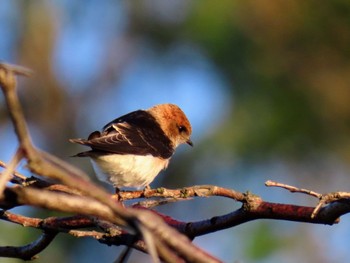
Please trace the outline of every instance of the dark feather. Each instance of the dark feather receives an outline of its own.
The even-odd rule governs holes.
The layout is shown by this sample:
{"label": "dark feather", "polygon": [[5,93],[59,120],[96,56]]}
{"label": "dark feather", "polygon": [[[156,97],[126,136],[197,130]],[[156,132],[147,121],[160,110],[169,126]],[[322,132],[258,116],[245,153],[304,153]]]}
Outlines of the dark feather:
{"label": "dark feather", "polygon": [[105,125],[102,132],[103,133],[96,131],[90,134],[88,140],[80,139],[72,139],[70,141],[92,147],[92,151],[81,153],[76,156],[87,156],[94,153],[113,154],[127,154],[146,155],[150,154],[156,157],[160,157],[165,159],[171,157],[174,151],[171,142],[160,127],[153,116],[147,112],[142,110],[137,110],[114,120]]}

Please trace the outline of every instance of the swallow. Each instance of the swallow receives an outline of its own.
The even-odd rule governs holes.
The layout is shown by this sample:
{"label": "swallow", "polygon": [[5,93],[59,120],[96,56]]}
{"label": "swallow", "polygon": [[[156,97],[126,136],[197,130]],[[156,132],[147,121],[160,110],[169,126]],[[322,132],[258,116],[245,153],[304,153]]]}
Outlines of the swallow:
{"label": "swallow", "polygon": [[149,187],[149,185],[162,170],[166,169],[177,147],[182,144],[186,144],[193,146],[191,139],[192,127],[184,112],[177,105],[171,104],[158,104],[146,110],[136,110],[113,120],[105,125],[101,131],[95,131],[90,134],[87,139],[70,139],[70,142],[79,144],[90,147],[91,150],[76,154],[77,157],[89,157],[91,161],[96,174],[99,180],[107,182],[111,184],[118,189],[122,187],[132,187],[136,188]]}

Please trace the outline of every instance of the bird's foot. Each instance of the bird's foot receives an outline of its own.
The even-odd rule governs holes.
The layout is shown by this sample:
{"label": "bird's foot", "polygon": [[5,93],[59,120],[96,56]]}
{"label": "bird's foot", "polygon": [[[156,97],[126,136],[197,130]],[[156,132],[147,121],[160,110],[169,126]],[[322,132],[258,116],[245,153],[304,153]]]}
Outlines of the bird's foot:
{"label": "bird's foot", "polygon": [[120,190],[117,186],[115,189],[115,194],[112,195],[112,199],[116,200],[122,203],[123,199],[120,193]]}
{"label": "bird's foot", "polygon": [[151,191],[152,190],[150,186],[151,185],[146,185],[144,189],[143,190],[143,196],[146,197],[147,197],[148,190],[149,191]]}

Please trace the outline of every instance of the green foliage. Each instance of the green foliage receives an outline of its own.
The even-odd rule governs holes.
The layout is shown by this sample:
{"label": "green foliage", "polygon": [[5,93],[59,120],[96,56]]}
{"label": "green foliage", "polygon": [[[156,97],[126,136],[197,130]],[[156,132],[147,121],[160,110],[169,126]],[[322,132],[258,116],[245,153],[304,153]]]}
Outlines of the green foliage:
{"label": "green foliage", "polygon": [[350,50],[350,2],[339,0],[320,4],[315,1],[304,2],[266,1],[225,1],[220,3],[208,1],[197,2],[184,30],[188,38],[198,43],[215,62],[224,73],[230,84],[230,93],[235,101],[232,114],[216,137],[239,154],[264,157],[268,153],[296,158],[303,154],[314,153],[319,151],[336,150],[346,157],[350,152],[350,140],[345,137],[350,131],[350,78],[350,64],[349,60]]}
{"label": "green foliage", "polygon": [[246,246],[244,247],[245,251],[244,252],[247,258],[251,260],[261,260],[266,258],[283,247],[285,241],[279,233],[275,233],[272,228],[271,224],[265,222],[261,222],[256,225],[256,227],[251,228],[252,234],[248,236],[245,242]]}

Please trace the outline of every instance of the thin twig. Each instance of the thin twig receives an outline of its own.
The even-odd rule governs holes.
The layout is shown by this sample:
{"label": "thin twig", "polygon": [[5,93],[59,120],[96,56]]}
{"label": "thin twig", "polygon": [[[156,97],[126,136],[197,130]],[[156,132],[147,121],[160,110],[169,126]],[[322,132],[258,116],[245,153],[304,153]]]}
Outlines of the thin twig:
{"label": "thin twig", "polygon": [[317,205],[312,212],[311,216],[309,216],[313,219],[314,219],[320,211],[323,206],[332,202],[338,201],[342,199],[346,199],[350,198],[350,193],[346,192],[338,192],[325,194],[321,194],[307,189],[299,188],[285,184],[269,180],[265,182],[265,185],[269,187],[280,187],[289,190],[290,192],[294,192],[306,194],[315,197],[319,199],[319,201]]}
{"label": "thin twig", "polygon": [[[131,228],[137,233],[142,233],[153,258],[157,260],[158,256],[168,262],[221,262],[193,245],[190,239],[169,227],[171,225],[192,238],[196,236],[226,228],[260,218],[280,219],[307,222],[332,224],[339,221],[335,218],[350,211],[349,201],[344,204],[339,200],[349,198],[350,194],[346,193],[337,196],[327,195],[321,195],[316,192],[279,183],[268,181],[267,186],[282,187],[292,192],[297,192],[310,195],[319,198],[320,202],[316,208],[280,204],[265,202],[259,197],[215,186],[196,186],[173,190],[161,188],[142,191],[120,192],[122,199],[147,198],[153,197],[170,198],[175,201],[187,199],[191,197],[221,196],[233,199],[243,203],[242,208],[226,215],[197,222],[179,222],[169,217],[157,215],[144,209],[126,208],[111,198],[106,191],[90,182],[84,173],[52,155],[37,149],[33,146],[26,124],[16,91],[16,82],[15,75],[21,74],[25,75],[29,74],[23,68],[4,64],[0,64],[0,83],[20,145],[17,152],[19,156],[14,156],[8,168],[1,174],[5,175],[0,181],[0,190],[3,194],[0,198],[0,203],[4,208],[19,205],[31,205],[48,209],[88,215],[99,218],[95,220],[87,216],[81,221],[81,225],[75,225],[68,221],[66,226],[51,225],[47,219],[39,223],[34,218],[32,221],[17,217],[4,216],[2,219],[25,225],[30,224],[38,228],[49,229],[56,226],[56,231],[44,233],[38,240],[27,246],[13,249],[21,254],[21,250],[32,254],[50,243],[58,231],[72,234],[80,237],[91,236],[107,244],[109,238],[117,237],[121,239],[129,234],[120,230],[117,225]],[[15,172],[15,168],[22,156],[28,160],[28,167],[32,172],[45,177],[57,180],[65,185],[45,185],[46,189],[37,190],[30,187],[6,187],[6,183]],[[101,218],[107,220],[114,226],[110,230],[106,230],[107,234],[96,231],[80,231],[75,229],[84,224],[96,226],[96,222]],[[132,246],[145,251],[145,243],[138,239]],[[159,200],[157,204],[163,203]]]}
{"label": "thin twig", "polygon": [[311,213],[311,218],[315,218],[323,206],[330,203],[342,200],[347,200],[349,203],[350,193],[348,192],[336,192],[334,193],[322,194],[320,198],[319,198],[320,200],[318,204],[315,208],[312,214]]}
{"label": "thin twig", "polygon": [[315,197],[319,199],[319,202],[313,211],[310,217],[313,219],[313,217],[314,219],[322,207],[325,203],[322,199],[323,195],[313,191],[306,189],[301,188],[297,188],[297,187],[281,183],[269,180],[265,182],[265,185],[269,187],[280,187],[288,190],[293,193],[301,193]]}
{"label": "thin twig", "polygon": [[[21,183],[27,179],[27,177],[20,173],[16,171],[14,171],[13,174],[16,177],[21,181]],[[4,162],[0,160],[0,167],[7,169],[5,168],[7,168],[7,164]]]}
{"label": "thin twig", "polygon": [[139,227],[140,231],[142,234],[144,241],[146,244],[147,250],[152,259],[153,263],[160,263],[157,250],[155,243],[156,242],[155,239],[153,235],[148,228],[146,228],[143,224],[139,224],[138,229]]}
{"label": "thin twig", "polygon": [[3,192],[5,189],[7,183],[11,180],[13,173],[14,173],[17,166],[21,160],[23,156],[22,151],[17,150],[17,151],[13,157],[12,158],[6,169],[2,172],[0,179],[0,198],[4,197],[3,196]]}
{"label": "thin twig", "polygon": [[118,257],[114,262],[115,263],[123,263],[127,262],[128,259],[131,254],[133,248],[131,247],[133,246],[127,246],[125,249]]}
{"label": "thin twig", "polygon": [[16,86],[17,84],[16,79],[16,75],[22,75],[26,76],[30,75],[28,70],[26,68],[18,66],[2,63],[0,63],[0,86],[4,94],[10,116],[14,125],[15,131],[18,137],[20,143],[20,147],[23,147],[28,154],[33,151],[33,148],[24,116],[23,111],[16,92]]}
{"label": "thin twig", "polygon": [[[161,236],[157,235],[153,223],[158,219],[155,215],[147,211],[138,211],[132,208],[127,209],[118,202],[110,198],[109,194],[102,188],[92,183],[88,180],[86,175],[70,165],[55,157],[42,151],[35,149],[32,143],[27,127],[24,116],[16,91],[16,81],[15,76],[18,72],[22,72],[20,68],[4,64],[0,64],[0,84],[3,91],[9,112],[20,144],[20,148],[28,162],[28,167],[33,173],[59,181],[66,185],[81,191],[87,196],[91,203],[86,207],[90,207],[92,202],[95,201],[95,211],[91,214],[82,209],[83,197],[73,204],[80,205],[73,207],[70,203],[67,208],[57,207],[53,208],[53,202],[48,202],[43,197],[62,202],[64,194],[58,193],[49,193],[45,191],[42,196],[38,193],[37,197],[33,196],[33,189],[26,188],[24,192],[14,188],[10,189],[21,198],[12,201],[13,203],[20,202],[24,204],[28,204],[60,210],[69,210],[69,212],[77,212],[83,210],[84,213],[91,215],[95,213],[105,219],[122,226],[132,228],[137,231],[138,221],[144,227],[153,233],[157,246],[157,250],[163,243],[170,245],[172,241]],[[186,260],[189,259],[206,262],[213,262],[214,258],[204,253],[193,253],[191,252],[200,250],[190,243],[187,243],[186,248],[183,255]],[[174,230],[161,221],[163,223],[162,230],[163,235]],[[182,235],[177,232],[168,237],[172,239],[180,238]],[[141,216],[148,215],[148,221],[140,220]],[[176,247],[172,246],[173,249],[182,249],[179,243]],[[105,213],[101,214],[101,211],[107,211],[108,217]],[[70,199],[79,198],[75,196],[71,196]]]}
{"label": "thin twig", "polygon": [[6,63],[1,62],[0,64],[0,68],[9,71],[13,72],[16,75],[20,75],[24,76],[29,77],[33,74],[33,71],[25,67],[17,65]]}
{"label": "thin twig", "polygon": [[322,197],[322,194],[320,194],[316,192],[306,189],[301,188],[297,188],[297,187],[281,183],[269,180],[265,182],[265,185],[269,187],[280,187],[288,190],[293,193],[295,192],[297,193],[301,193],[315,197],[319,199]]}

